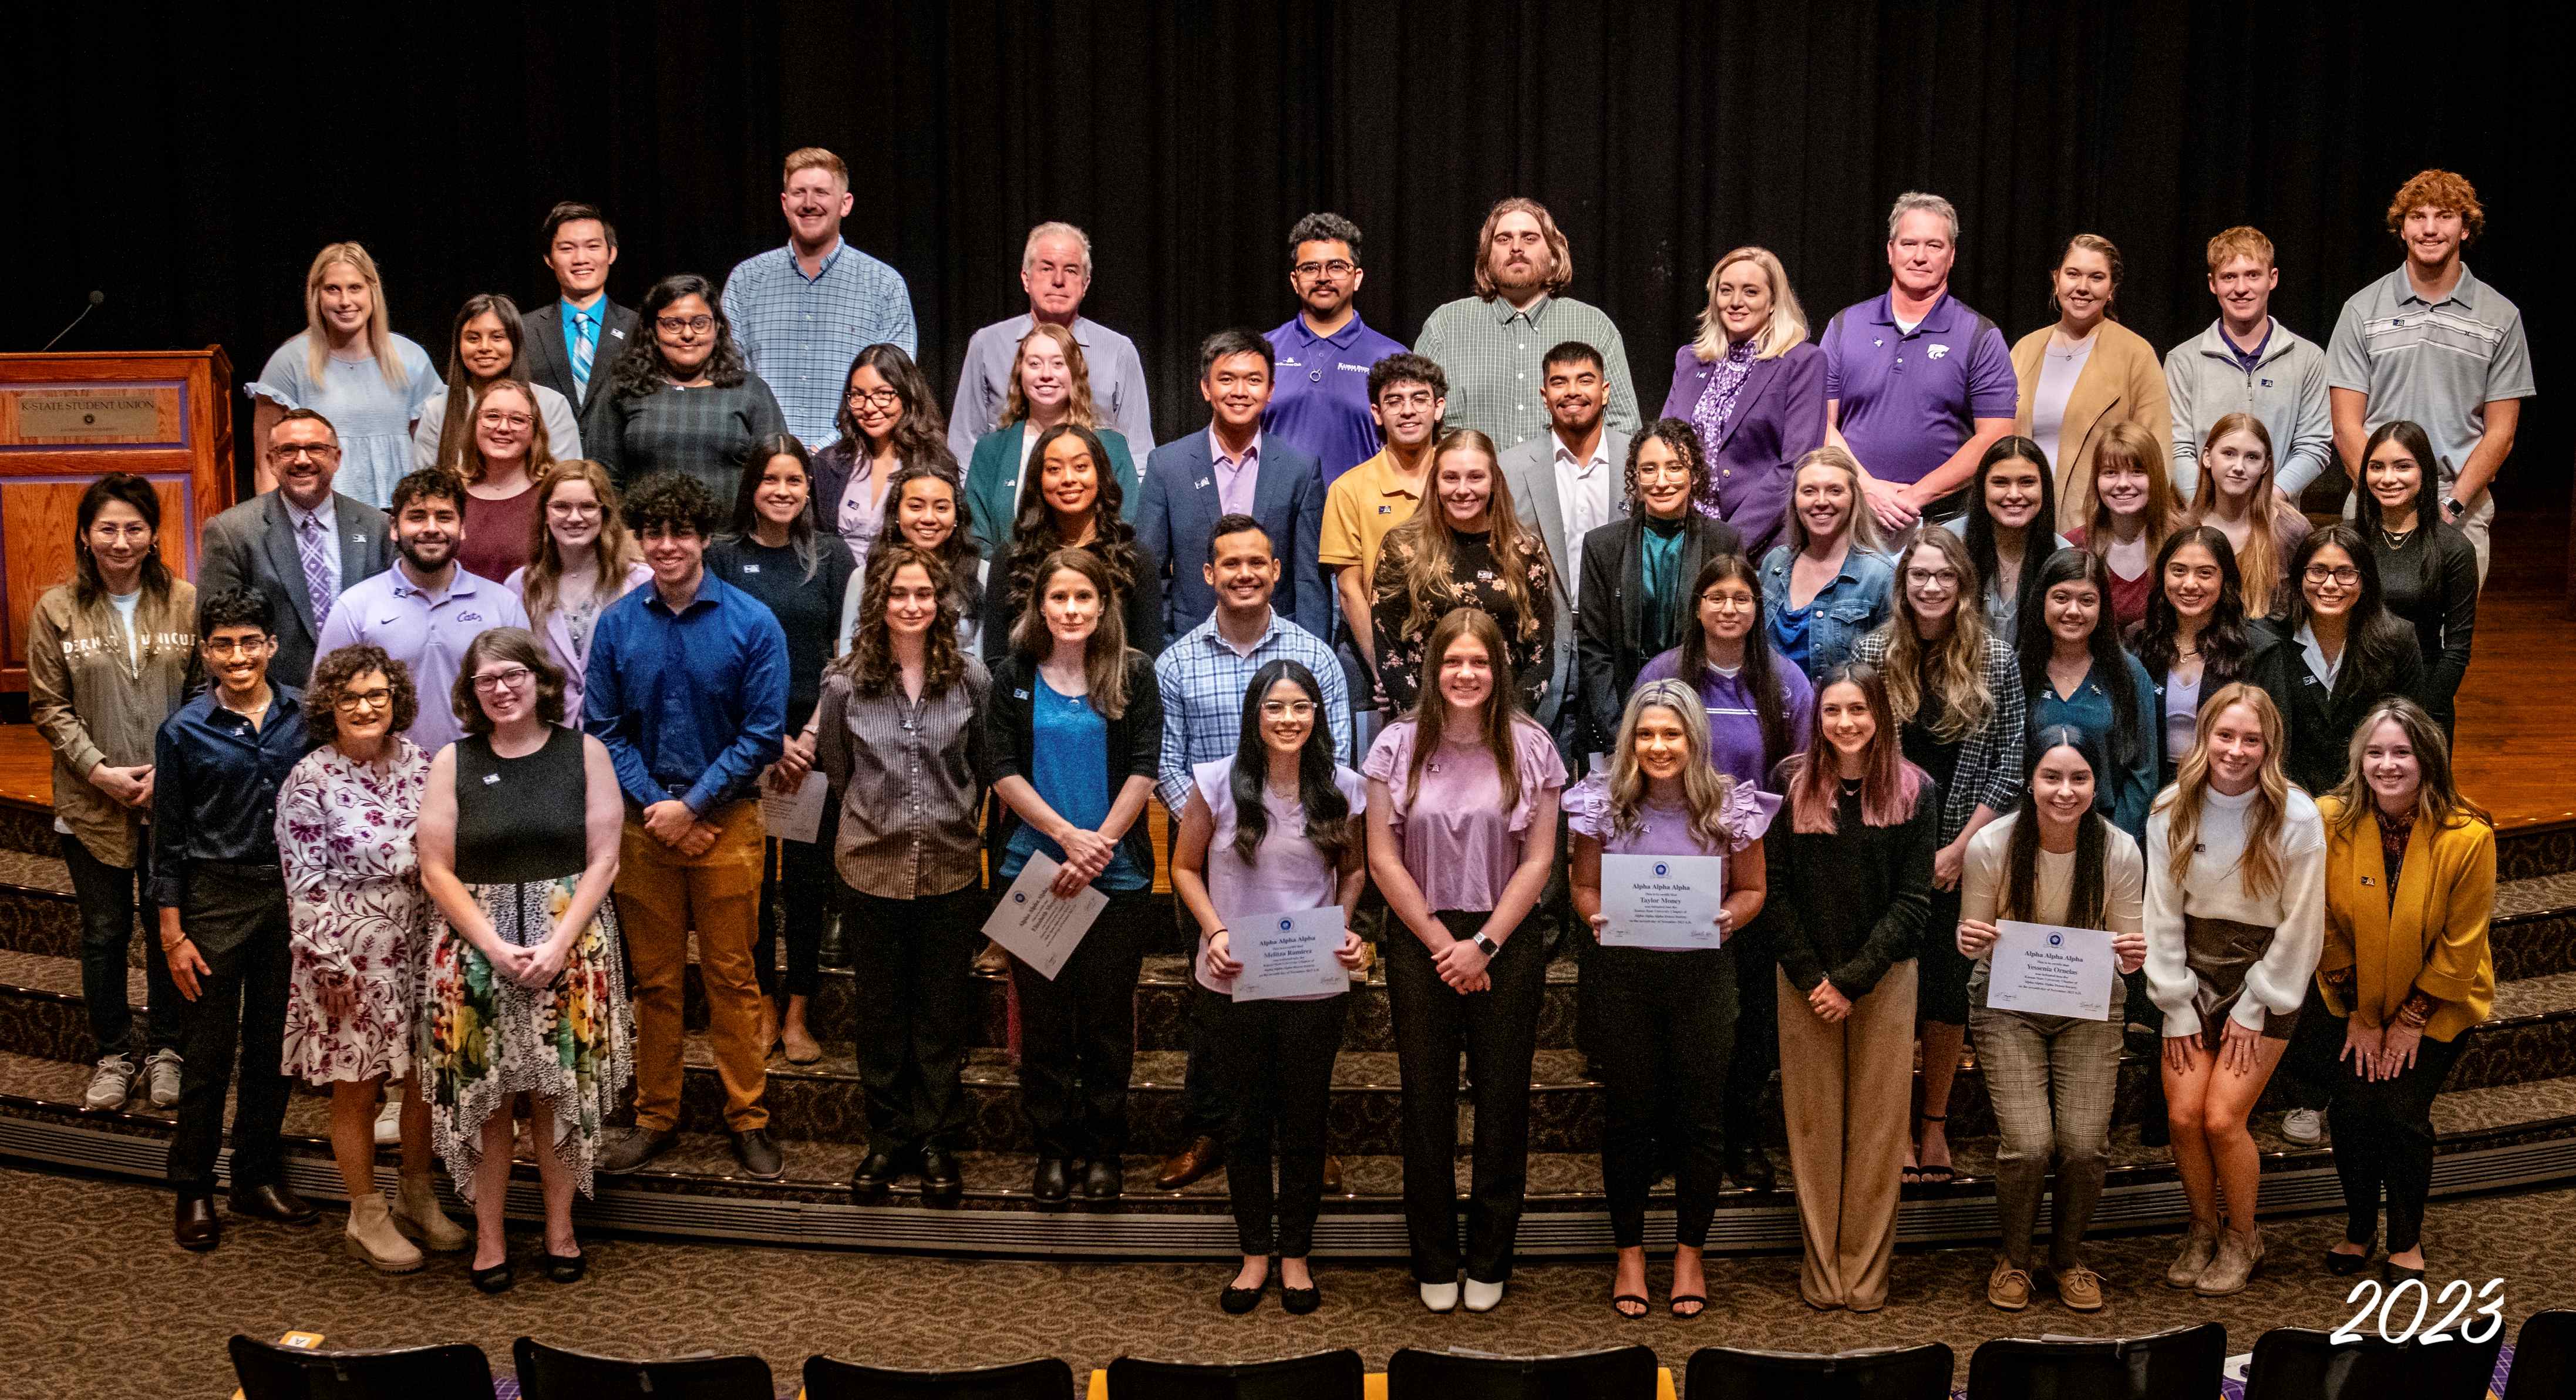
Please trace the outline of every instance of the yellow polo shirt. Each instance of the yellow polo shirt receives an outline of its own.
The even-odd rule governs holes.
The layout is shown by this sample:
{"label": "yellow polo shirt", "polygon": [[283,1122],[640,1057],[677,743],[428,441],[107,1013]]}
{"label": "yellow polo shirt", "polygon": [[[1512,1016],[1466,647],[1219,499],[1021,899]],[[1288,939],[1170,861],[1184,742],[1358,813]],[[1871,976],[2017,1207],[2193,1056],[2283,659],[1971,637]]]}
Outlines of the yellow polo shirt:
{"label": "yellow polo shirt", "polygon": [[1326,568],[1358,566],[1364,593],[1374,597],[1374,573],[1384,535],[1413,515],[1421,500],[1419,491],[1406,490],[1387,450],[1382,450],[1337,478],[1328,492],[1319,541],[1318,562]]}

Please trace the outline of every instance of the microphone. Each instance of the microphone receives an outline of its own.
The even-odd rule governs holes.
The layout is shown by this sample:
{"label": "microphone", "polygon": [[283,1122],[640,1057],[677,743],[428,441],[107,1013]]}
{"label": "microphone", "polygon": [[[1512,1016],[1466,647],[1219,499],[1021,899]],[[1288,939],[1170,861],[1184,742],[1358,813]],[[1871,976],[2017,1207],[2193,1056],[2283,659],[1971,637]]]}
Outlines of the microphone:
{"label": "microphone", "polygon": [[90,311],[103,304],[106,298],[103,291],[94,289],[88,294],[87,303],[81,310],[57,335],[47,342],[40,352],[48,351],[82,321]]}

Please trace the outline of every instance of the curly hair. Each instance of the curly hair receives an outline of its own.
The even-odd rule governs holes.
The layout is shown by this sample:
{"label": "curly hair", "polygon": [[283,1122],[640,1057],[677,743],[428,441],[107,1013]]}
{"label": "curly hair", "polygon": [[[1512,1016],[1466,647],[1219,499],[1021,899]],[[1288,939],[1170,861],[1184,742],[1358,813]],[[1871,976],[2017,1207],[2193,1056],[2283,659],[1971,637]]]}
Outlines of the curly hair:
{"label": "curly hair", "polygon": [[925,640],[924,693],[944,692],[963,678],[964,666],[957,640],[958,600],[950,585],[949,569],[938,554],[901,539],[871,549],[856,625],[847,651],[833,662],[831,669],[849,678],[856,695],[873,699],[892,694],[899,678],[888,617],[889,597],[896,573],[908,565],[922,568],[937,596],[937,612]]}
{"label": "curly hair", "polygon": [[622,513],[629,530],[639,538],[650,528],[670,529],[685,526],[704,539],[712,540],[720,516],[718,506],[705,485],[686,472],[666,471],[647,476],[625,499]]}
{"label": "curly hair", "polygon": [[702,369],[715,387],[740,386],[748,376],[747,361],[737,345],[714,284],[697,274],[674,274],[654,284],[638,309],[639,332],[613,364],[612,390],[616,395],[640,398],[660,391],[669,379],[669,370],[660,348],[657,319],[662,311],[682,297],[697,296],[706,303],[714,322],[715,347]]}
{"label": "curly hair", "polygon": [[1612,834],[1618,838],[1633,839],[1642,832],[1651,782],[1637,760],[1637,734],[1647,709],[1664,709],[1680,721],[1689,751],[1680,778],[1689,835],[1705,849],[1719,854],[1728,850],[1732,839],[1721,818],[1735,780],[1715,764],[1705,710],[1697,691],[1680,680],[1671,678],[1646,682],[1629,698],[1612,750],[1609,798]]}
{"label": "curly hair", "polygon": [[[1987,630],[1980,572],[1962,537],[1936,525],[1918,529],[1896,554],[1896,570],[1890,582],[1891,614],[1881,627],[1890,640],[1881,674],[1891,715],[1899,725],[1913,723],[1921,711],[1926,686],[1937,691],[1943,712],[1931,733],[1942,741],[1959,741],[1983,728],[1995,714],[1996,700],[1985,680],[1984,661]],[[1906,582],[1906,568],[1913,553],[1930,548],[1959,578],[1949,626],[1939,640],[1923,640],[1920,618]]]}
{"label": "curly hair", "polygon": [[1404,596],[1409,604],[1401,632],[1407,637],[1431,632],[1446,614],[1469,601],[1456,576],[1459,531],[1438,498],[1438,471],[1441,460],[1454,452],[1474,452],[1486,458],[1490,493],[1485,513],[1489,548],[1496,562],[1501,587],[1517,612],[1517,641],[1528,642],[1536,637],[1540,619],[1523,565],[1546,555],[1543,537],[1520,526],[1507,480],[1499,466],[1499,455],[1490,438],[1475,429],[1447,430],[1434,445],[1424,501],[1409,519],[1386,533],[1376,585],[1378,597]]}
{"label": "curly hair", "polygon": [[2389,233],[2402,239],[2405,219],[2414,209],[2430,206],[2441,211],[2456,212],[2462,220],[2462,245],[2473,243],[2484,233],[2484,211],[2471,182],[2461,175],[2435,167],[2418,172],[2397,189],[2384,216]]}
{"label": "curly hair", "polygon": [[337,744],[337,706],[354,680],[370,672],[382,672],[391,692],[391,720],[387,734],[401,734],[412,726],[418,716],[418,693],[408,666],[373,643],[356,643],[331,651],[315,664],[303,697],[303,711],[309,733],[320,744]]}
{"label": "curly hair", "polygon": [[1660,441],[1676,455],[1688,472],[1688,484],[1684,498],[1685,506],[1700,499],[1708,480],[1708,465],[1704,450],[1693,424],[1688,419],[1665,417],[1645,426],[1632,438],[1624,467],[1623,490],[1634,515],[1645,515],[1638,487],[1640,450],[1649,442]]}
{"label": "curly hair", "polygon": [[562,724],[565,714],[566,677],[563,670],[551,663],[534,634],[519,627],[495,627],[478,634],[466,647],[450,696],[453,713],[467,735],[487,735],[494,732],[494,724],[477,699],[475,676],[486,660],[499,660],[519,664],[530,670],[536,686],[535,713],[540,722],[550,725]]}

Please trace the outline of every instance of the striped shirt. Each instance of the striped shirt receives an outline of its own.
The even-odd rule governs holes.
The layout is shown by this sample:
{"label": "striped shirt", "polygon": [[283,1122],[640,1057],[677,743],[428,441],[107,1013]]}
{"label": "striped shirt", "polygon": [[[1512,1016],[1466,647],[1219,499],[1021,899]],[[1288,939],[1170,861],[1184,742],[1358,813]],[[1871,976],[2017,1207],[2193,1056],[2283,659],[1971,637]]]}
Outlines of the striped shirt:
{"label": "striped shirt", "polygon": [[1610,430],[1634,435],[1640,426],[1639,408],[1620,331],[1601,309],[1569,297],[1543,296],[1525,312],[1500,295],[1489,301],[1470,296],[1437,307],[1424,324],[1415,350],[1441,366],[1449,382],[1445,427],[1485,431],[1500,452],[1549,431],[1550,419],[1543,392],[1545,354],[1557,345],[1571,340],[1592,346],[1604,358],[1607,395],[1603,421]]}
{"label": "striped shirt", "polygon": [[2457,284],[2440,302],[2427,303],[2413,288],[2403,265],[2348,298],[2331,338],[2327,357],[2329,386],[2367,394],[2365,429],[2371,431],[2390,421],[2409,420],[2424,428],[2439,462],[2442,483],[2454,481],[2484,433],[2487,402],[2532,396],[2535,386],[2523,321],[2517,307],[2462,266]]}
{"label": "striped shirt", "polygon": [[789,431],[812,448],[833,442],[848,370],[859,351],[875,343],[893,343],[917,358],[916,324],[904,277],[891,267],[842,241],[838,242],[815,277],[806,278],[790,246],[771,249],[735,266],[722,292],[723,310],[752,370],[776,396]]}
{"label": "striped shirt", "polygon": [[1273,611],[1267,629],[1248,651],[1240,653],[1217,632],[1218,618],[1213,616],[1173,642],[1154,662],[1164,722],[1158,769],[1158,791],[1167,809],[1177,817],[1186,804],[1195,765],[1234,755],[1240,742],[1243,698],[1257,671],[1274,660],[1295,660],[1313,673],[1323,693],[1323,709],[1316,722],[1329,725],[1337,762],[1353,764],[1352,732],[1346,680],[1334,652],[1311,633]]}

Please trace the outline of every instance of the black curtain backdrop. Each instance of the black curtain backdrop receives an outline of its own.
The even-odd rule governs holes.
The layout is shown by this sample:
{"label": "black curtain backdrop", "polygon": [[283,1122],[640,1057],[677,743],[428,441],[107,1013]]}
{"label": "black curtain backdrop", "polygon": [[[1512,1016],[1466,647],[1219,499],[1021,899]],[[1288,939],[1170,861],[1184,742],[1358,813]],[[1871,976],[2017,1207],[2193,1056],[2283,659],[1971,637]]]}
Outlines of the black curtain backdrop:
{"label": "black curtain backdrop", "polygon": [[380,259],[395,327],[443,357],[452,311],[468,293],[498,289],[533,307],[552,293],[537,257],[537,222],[556,199],[585,198],[610,210],[622,242],[611,293],[631,304],[658,274],[725,270],[783,239],[777,161],[792,146],[825,144],[850,160],[858,201],[845,235],[908,277],[929,369],[945,400],[972,329],[1025,307],[1015,274],[1026,228],[1059,217],[1092,233],[1098,274],[1085,313],[1134,336],[1146,357],[1160,438],[1200,423],[1194,346],[1210,330],[1287,318],[1285,231],[1308,210],[1339,210],[1365,230],[1365,318],[1408,343],[1431,308],[1468,290],[1474,232],[1492,199],[1522,193],[1547,202],[1573,243],[1576,294],[1617,318],[1645,408],[1659,404],[1717,254],[1750,242],[1778,251],[1813,322],[1885,287],[1884,210],[1907,187],[1945,193],[1963,213],[1956,291],[2015,336],[2049,320],[2045,272],[2069,233],[2100,232],[2125,250],[2124,320],[2164,348],[2211,320],[2202,244],[2222,226],[2251,221],[2281,248],[2277,316],[2322,343],[2345,296],[2399,261],[2380,212],[2407,174],[2441,164],[2476,181],[2491,223],[2469,262],[2526,311],[2541,387],[2501,490],[2511,504],[2564,505],[2571,437],[2550,327],[2567,314],[2554,249],[2570,221],[2567,6],[2429,4],[2384,14],[2352,4],[1905,3],[1469,0],[1294,3],[864,3],[471,8],[47,6],[12,17],[20,46],[6,90],[16,215],[0,231],[27,277],[0,317],[0,348],[36,349],[95,287],[109,297],[65,348],[224,345],[244,380],[301,324],[300,278],[319,244],[354,237]]}

